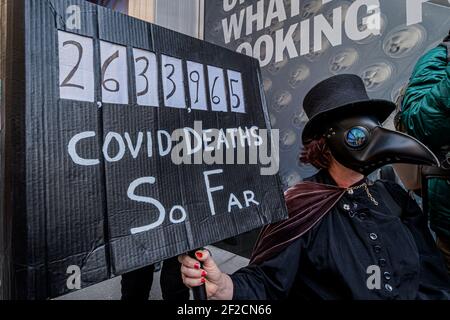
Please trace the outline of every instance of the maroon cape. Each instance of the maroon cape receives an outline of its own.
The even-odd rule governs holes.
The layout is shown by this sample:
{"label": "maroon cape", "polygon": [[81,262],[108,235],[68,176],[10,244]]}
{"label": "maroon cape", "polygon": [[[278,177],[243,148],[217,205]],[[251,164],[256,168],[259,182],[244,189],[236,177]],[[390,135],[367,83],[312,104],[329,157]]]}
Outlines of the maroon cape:
{"label": "maroon cape", "polygon": [[289,189],[285,193],[285,197],[289,218],[283,221],[269,225],[263,228],[256,243],[250,260],[250,264],[259,264],[264,261],[273,257],[282,251],[292,243],[311,229],[332,209],[345,193],[346,189],[335,186],[322,184],[313,182],[302,182]]}

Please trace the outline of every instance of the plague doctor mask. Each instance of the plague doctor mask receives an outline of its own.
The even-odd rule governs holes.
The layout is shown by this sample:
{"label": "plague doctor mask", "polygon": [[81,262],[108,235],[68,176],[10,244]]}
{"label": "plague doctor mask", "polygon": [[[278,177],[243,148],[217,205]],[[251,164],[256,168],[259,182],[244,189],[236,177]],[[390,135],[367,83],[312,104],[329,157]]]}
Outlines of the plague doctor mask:
{"label": "plague doctor mask", "polygon": [[320,83],[310,90],[304,101],[304,109],[310,120],[305,126],[302,136],[303,143],[305,144],[312,140],[324,137],[331,152],[337,161],[348,168],[366,175],[387,164],[400,163],[431,165],[439,166],[438,159],[427,147],[417,140],[405,134],[383,128],[382,124],[395,109],[395,105],[391,102],[384,100],[369,99],[362,80],[358,76],[346,74],[332,77]]}

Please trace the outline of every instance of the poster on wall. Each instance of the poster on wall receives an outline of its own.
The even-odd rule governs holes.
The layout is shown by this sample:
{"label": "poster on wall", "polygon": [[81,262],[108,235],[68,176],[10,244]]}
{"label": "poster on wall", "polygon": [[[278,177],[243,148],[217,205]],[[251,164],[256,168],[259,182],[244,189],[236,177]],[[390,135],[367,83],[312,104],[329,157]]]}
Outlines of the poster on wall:
{"label": "poster on wall", "polygon": [[14,0],[14,30],[26,30],[16,34],[14,48],[13,88],[8,81],[4,113],[7,120],[18,124],[5,132],[5,179],[3,199],[7,201],[5,211],[0,211],[3,231],[10,246],[0,252],[1,297],[20,299],[44,299],[61,295],[248,231],[288,217],[276,168],[272,171],[271,140],[258,60],[166,29],[81,0]]}
{"label": "poster on wall", "polygon": [[371,97],[395,101],[408,80],[415,63],[424,52],[438,45],[448,32],[450,21],[450,5],[449,1],[399,0],[207,0],[205,4],[205,40],[257,58],[262,68],[263,81],[272,127],[280,130],[280,174],[285,189],[314,174],[314,168],[298,161],[301,148],[301,133],[307,119],[302,107],[303,98],[310,88],[322,80],[336,74],[351,73],[361,76]]}

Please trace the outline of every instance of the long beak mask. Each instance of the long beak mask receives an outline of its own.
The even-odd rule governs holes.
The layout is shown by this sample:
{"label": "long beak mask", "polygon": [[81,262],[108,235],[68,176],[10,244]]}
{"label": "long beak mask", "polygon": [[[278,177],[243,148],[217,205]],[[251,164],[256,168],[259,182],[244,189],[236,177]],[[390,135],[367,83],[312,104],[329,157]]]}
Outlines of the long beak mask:
{"label": "long beak mask", "polygon": [[331,123],[331,126],[326,134],[327,142],[331,152],[338,162],[351,169],[366,175],[387,164],[397,163],[420,164],[422,165],[439,166],[439,162],[437,158],[427,147],[417,140],[405,134],[383,128],[380,125],[376,120],[370,118],[354,117]]}

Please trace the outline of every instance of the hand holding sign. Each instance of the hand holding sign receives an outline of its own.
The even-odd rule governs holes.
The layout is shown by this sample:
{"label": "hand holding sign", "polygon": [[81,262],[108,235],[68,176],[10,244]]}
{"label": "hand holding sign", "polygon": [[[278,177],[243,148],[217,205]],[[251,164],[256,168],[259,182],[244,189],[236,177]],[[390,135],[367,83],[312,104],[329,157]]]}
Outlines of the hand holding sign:
{"label": "hand holding sign", "polygon": [[[219,269],[208,250],[202,250],[195,252],[195,259],[187,255],[178,256],[178,259],[181,264],[181,271],[184,284],[190,288],[196,288],[200,286],[205,285],[206,292],[208,299],[225,300],[231,300],[233,295],[233,284],[230,277]],[[202,264],[202,268],[199,266]]]}

